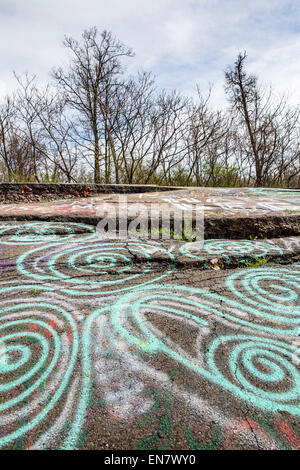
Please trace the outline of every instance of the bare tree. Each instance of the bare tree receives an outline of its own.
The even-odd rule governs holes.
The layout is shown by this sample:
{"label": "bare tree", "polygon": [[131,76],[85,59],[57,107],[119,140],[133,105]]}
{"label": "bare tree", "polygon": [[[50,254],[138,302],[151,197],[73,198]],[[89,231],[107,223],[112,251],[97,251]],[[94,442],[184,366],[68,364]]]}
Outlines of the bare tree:
{"label": "bare tree", "polygon": [[138,182],[149,183],[158,171],[165,177],[168,171],[182,160],[182,149],[184,124],[187,118],[184,112],[187,101],[175,92],[169,93],[163,92],[158,94],[155,87],[154,79],[151,74],[140,73],[137,79],[131,79],[124,83],[123,87],[116,97],[116,113],[111,127],[114,138],[114,159],[117,163],[116,171],[117,179],[129,183]]}
{"label": "bare tree", "polygon": [[115,88],[120,86],[119,78],[122,74],[123,70],[121,62],[121,57],[132,57],[132,51],[114,38],[110,32],[104,31],[101,35],[101,40],[97,43],[97,30],[95,27],[83,32],[81,43],[70,37],[65,38],[64,45],[72,52],[72,60],[67,70],[60,68],[53,71],[53,77],[63,93],[66,102],[74,112],[74,117],[77,121],[78,144],[85,146],[87,150],[92,150],[94,158],[94,182],[99,183],[101,178],[100,171],[101,149],[102,140],[105,132],[105,121],[104,112],[109,94],[114,92]]}
{"label": "bare tree", "polygon": [[198,102],[194,102],[190,103],[188,113],[189,111],[188,130],[185,140],[185,144],[187,151],[188,159],[187,157],[188,181],[194,181],[197,186],[209,184],[213,178],[214,172],[222,154],[226,155],[226,147],[223,146],[223,140],[228,130],[228,127],[221,111],[214,111],[210,109],[209,102],[211,95],[211,86],[206,97],[202,95],[197,85],[198,98]]}
{"label": "bare tree", "polygon": [[259,86],[257,77],[245,71],[246,53],[238,55],[236,62],[225,71],[226,91],[231,106],[222,110],[213,109],[210,104],[211,88],[205,97],[197,86],[198,99],[187,98],[175,90],[169,92],[158,90],[152,73],[140,72],[135,77],[125,75],[123,60],[134,55],[131,50],[106,31],[98,35],[96,27],[83,32],[80,42],[65,36],[64,45],[71,54],[69,65],[52,70],[53,83],[41,88],[33,75],[16,76],[18,89],[0,103],[0,167],[5,179],[12,181],[84,181],[105,182],[210,186],[257,185],[289,186],[298,184],[300,176],[300,144],[299,107],[291,107],[287,96],[277,97],[271,88]]}
{"label": "bare tree", "polygon": [[38,173],[38,168],[42,160],[44,164],[41,170],[46,172],[45,177],[47,181],[49,177],[49,170],[53,172],[53,177],[60,175],[65,176],[68,182],[75,181],[72,175],[73,171],[78,160],[78,152],[76,146],[72,138],[72,131],[73,127],[72,123],[67,116],[65,103],[62,96],[58,94],[56,90],[52,90],[49,85],[42,89],[38,88],[35,81],[35,77],[30,77],[26,74],[22,77],[16,77],[19,85],[15,100],[18,119],[18,129],[20,138],[28,145],[32,146],[32,155],[35,179],[39,182]]}
{"label": "bare tree", "polygon": [[1,105],[0,110],[0,156],[4,165],[4,167],[7,173],[8,180],[11,181],[13,174],[13,164],[11,160],[10,146],[11,138],[13,132],[15,117],[15,111],[14,104],[10,98],[6,97]]}
{"label": "bare tree", "polygon": [[[233,68],[229,68],[225,73],[226,87],[226,92],[241,129],[241,137],[246,144],[244,151],[253,160],[255,169],[255,177],[254,184],[257,186],[262,186],[270,181],[278,160],[278,154],[282,145],[289,147],[292,139],[292,133],[297,129],[299,118],[299,111],[289,109],[287,98],[283,95],[279,100],[275,98],[272,89],[263,89],[258,86],[257,76],[246,72],[244,66],[247,55],[240,53],[235,63]],[[289,137],[289,142],[287,143],[282,132],[287,126],[290,130]]]}
{"label": "bare tree", "polygon": [[[8,180],[11,181],[19,181],[32,180],[33,176],[38,182],[38,169],[41,159],[41,154],[38,150],[38,141],[39,137],[37,132],[34,128],[34,117],[27,115],[25,120],[24,108],[20,108],[18,97],[14,96],[12,99],[7,97],[0,107],[0,156],[5,166]],[[25,122],[27,126],[24,126]]]}

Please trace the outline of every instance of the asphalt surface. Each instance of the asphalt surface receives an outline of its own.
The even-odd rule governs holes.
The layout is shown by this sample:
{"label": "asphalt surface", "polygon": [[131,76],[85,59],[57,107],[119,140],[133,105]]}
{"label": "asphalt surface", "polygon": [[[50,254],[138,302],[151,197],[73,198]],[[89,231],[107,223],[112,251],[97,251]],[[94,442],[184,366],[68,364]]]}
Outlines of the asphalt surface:
{"label": "asphalt surface", "polygon": [[299,237],[264,240],[207,240],[203,246],[199,243],[144,241],[116,241],[100,240],[92,226],[62,222],[3,222],[0,228],[0,445],[4,449],[300,449],[300,285]]}
{"label": "asphalt surface", "polygon": [[64,199],[49,203],[46,199],[38,203],[0,204],[0,221],[9,220],[30,220],[70,222],[80,222],[96,226],[103,214],[105,206],[110,214],[114,214],[119,219],[125,218],[129,221],[135,217],[137,211],[143,206],[145,211],[155,211],[155,204],[159,213],[169,214],[172,219],[174,211],[191,211],[194,215],[202,212],[205,222],[205,239],[214,238],[247,239],[251,237],[270,238],[285,236],[300,236],[300,190],[261,188],[188,188],[178,190],[136,194],[100,194],[94,197]]}

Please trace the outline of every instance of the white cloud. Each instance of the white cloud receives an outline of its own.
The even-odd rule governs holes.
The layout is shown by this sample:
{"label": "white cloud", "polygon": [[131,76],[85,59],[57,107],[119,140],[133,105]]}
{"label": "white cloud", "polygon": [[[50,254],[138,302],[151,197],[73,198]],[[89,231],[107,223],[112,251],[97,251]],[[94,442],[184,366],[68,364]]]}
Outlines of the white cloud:
{"label": "white cloud", "polygon": [[247,49],[249,57],[249,68],[257,73],[264,82],[271,82],[280,91],[294,89],[294,100],[300,100],[298,88],[300,69],[299,47],[300,39],[300,4],[295,0],[253,0],[247,4],[234,0],[150,0],[77,0],[0,0],[0,28],[1,32],[0,51],[1,62],[0,93],[6,88],[10,90],[13,86],[12,71],[37,73],[42,81],[48,80],[48,71],[54,66],[66,61],[66,54],[61,44],[64,34],[79,37],[83,29],[96,25],[99,30],[108,29],[136,51],[136,57],[130,61],[129,70],[133,71],[141,67],[155,71],[160,86],[170,88],[176,87],[188,93],[192,93],[196,82],[206,89],[209,81],[215,83],[214,103],[221,104],[225,101],[223,89],[224,71],[227,65],[233,63],[238,51]]}
{"label": "white cloud", "polygon": [[0,98],[4,97],[6,95],[7,91],[7,87],[5,82],[1,80],[0,81]]}

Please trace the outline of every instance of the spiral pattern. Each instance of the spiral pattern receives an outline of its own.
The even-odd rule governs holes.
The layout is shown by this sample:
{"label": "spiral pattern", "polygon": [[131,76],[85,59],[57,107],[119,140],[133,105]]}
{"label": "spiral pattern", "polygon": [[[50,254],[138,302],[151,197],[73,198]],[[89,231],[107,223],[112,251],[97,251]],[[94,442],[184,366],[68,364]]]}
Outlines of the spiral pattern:
{"label": "spiral pattern", "polygon": [[[22,286],[22,294],[27,293],[28,297],[17,300],[19,287],[8,287],[0,290],[1,297],[5,296],[5,301],[1,302],[0,333],[0,447],[7,446],[10,442],[23,438],[25,434],[34,429],[38,434],[38,430],[49,418],[49,424],[59,420],[57,414],[62,405],[58,405],[64,393],[68,395],[75,364],[78,355],[79,339],[75,316],[55,303],[50,303],[51,293],[41,294],[45,290],[35,286]],[[33,288],[42,292],[37,301],[29,295]]]}
{"label": "spiral pattern", "polygon": [[[273,412],[280,410],[296,415],[300,415],[299,399],[300,395],[300,372],[293,363],[294,354],[297,349],[295,346],[269,338],[243,335],[230,335],[215,339],[210,345],[206,354],[206,360],[215,381],[239,398],[246,400],[255,406]],[[224,368],[224,356],[225,363],[229,366]]]}
{"label": "spiral pattern", "polygon": [[0,228],[0,244],[19,245],[25,245],[40,244],[52,242],[70,243],[74,242],[83,241],[94,238],[96,235],[95,228],[88,225],[77,223],[65,223],[43,222],[33,222],[29,224],[8,225]]}
{"label": "spiral pattern", "polygon": [[277,268],[267,268],[266,267],[240,271],[233,274],[227,278],[226,283],[229,289],[236,297],[242,301],[244,310],[248,304],[255,309],[254,314],[258,317],[290,325],[300,325],[300,294],[299,269]]}
{"label": "spiral pattern", "polygon": [[[119,305],[119,312],[123,312],[125,308],[128,308],[130,313],[137,311],[144,305],[149,309],[150,308],[158,311],[171,312],[183,317],[189,314],[196,315],[200,318],[205,317],[207,322],[213,317],[225,325],[230,327],[239,326],[245,327],[253,331],[257,331],[283,335],[289,337],[297,337],[300,333],[300,324],[299,305],[295,308],[291,306],[289,315],[280,315],[275,313],[271,314],[269,305],[265,309],[257,302],[256,306],[249,304],[247,305],[244,298],[242,302],[232,298],[210,292],[206,290],[177,285],[156,284],[137,288],[134,293],[122,296],[116,305]],[[258,269],[250,270],[250,274]]]}
{"label": "spiral pattern", "polygon": [[[178,319],[183,319],[194,324],[199,328],[209,327],[209,315],[214,313],[218,315],[218,311],[211,305],[199,302],[196,296],[198,290],[181,286],[161,285],[157,284],[153,286],[147,286],[125,295],[121,297],[111,308],[112,316],[111,322],[115,331],[123,336],[127,342],[147,351],[148,352],[155,352],[165,348],[164,341],[164,334],[151,325],[151,330],[145,317],[143,312],[157,313],[161,315]],[[127,328],[127,319],[132,317],[138,328],[137,333]]]}
{"label": "spiral pattern", "polygon": [[[164,353],[188,369],[231,393],[236,397],[264,410],[275,412],[279,410],[283,410],[295,415],[300,415],[299,399],[300,395],[300,373],[293,361],[298,348],[294,345],[267,337],[235,334],[216,338],[207,344],[207,335],[211,334],[210,323],[213,315],[214,320],[220,320],[224,313],[203,301],[203,292],[196,289],[185,288],[178,286],[156,286],[144,288],[138,293],[130,293],[123,296],[117,301],[111,309],[111,323],[116,334],[120,334],[128,344],[144,353],[152,354],[159,353]],[[200,353],[194,358],[169,338],[163,335],[159,328],[155,327],[151,321],[151,312],[165,316],[176,317],[179,321],[188,322],[198,329],[198,335],[195,341]]]}
{"label": "spiral pattern", "polygon": [[[160,247],[139,243],[82,243],[77,246],[64,246],[56,244],[52,244],[30,250],[21,255],[17,261],[17,268],[24,276],[45,282],[59,282],[60,290],[71,295],[97,295],[110,294],[132,289],[137,286],[144,285],[163,278],[172,272],[175,268],[175,259],[171,253]],[[164,258],[165,263],[158,264],[152,261],[151,254]]]}
{"label": "spiral pattern", "polygon": [[[173,254],[157,245],[139,241],[101,241],[95,236],[94,228],[81,224],[35,223],[0,227],[0,250],[10,250],[10,245],[25,245],[12,251],[18,253],[17,263],[5,271],[6,281],[0,283],[0,448],[10,447],[20,440],[24,440],[23,448],[78,448],[91,399],[98,403],[105,396],[103,383],[106,379],[108,397],[125,391],[131,393],[137,382],[127,380],[128,363],[132,365],[133,374],[140,374],[142,388],[144,374],[159,380],[169,365],[177,362],[182,370],[192,372],[186,376],[196,383],[207,383],[207,388],[224,390],[235,407],[238,399],[266,412],[286,411],[300,417],[300,371],[294,356],[300,353],[293,340],[300,334],[300,265],[288,267],[267,267],[237,271],[226,279],[227,292],[219,295],[212,289],[201,289],[160,282],[175,271],[176,263]],[[183,255],[198,259],[204,252],[206,256],[253,255],[283,254],[280,248],[270,243],[247,241],[208,240],[200,253],[201,242],[187,243],[180,250]],[[110,395],[111,368],[120,387]],[[176,385],[176,389],[186,397],[185,381]],[[17,270],[20,275],[16,282],[16,276],[10,277]],[[95,383],[101,384],[95,396]],[[186,271],[182,277],[189,282]],[[101,308],[94,310],[95,302]]]}
{"label": "spiral pattern", "polygon": [[206,259],[199,256],[199,251],[205,253],[212,255],[227,257],[231,255],[239,255],[245,257],[252,255],[256,257],[263,257],[270,254],[275,254],[282,255],[283,253],[281,248],[273,244],[265,242],[246,240],[242,240],[238,241],[234,240],[205,240],[204,244],[196,242],[183,245],[180,249],[181,254],[188,257],[201,260]]}

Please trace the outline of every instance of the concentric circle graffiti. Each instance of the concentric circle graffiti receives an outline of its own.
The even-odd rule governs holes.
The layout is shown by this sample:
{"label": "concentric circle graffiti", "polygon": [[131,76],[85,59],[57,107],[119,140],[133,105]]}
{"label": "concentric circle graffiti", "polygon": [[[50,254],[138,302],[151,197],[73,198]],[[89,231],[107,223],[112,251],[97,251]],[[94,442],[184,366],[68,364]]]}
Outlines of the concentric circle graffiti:
{"label": "concentric circle graffiti", "polygon": [[250,255],[254,255],[257,257],[263,257],[269,255],[270,253],[275,254],[282,255],[283,253],[281,248],[271,243],[252,240],[220,240],[205,240],[204,244],[197,242],[184,244],[180,249],[181,254],[191,258],[202,260],[206,258],[202,257],[206,253],[210,255],[222,256],[227,257],[231,255],[238,255],[245,258]]}
{"label": "concentric circle graffiti", "polygon": [[[162,333],[151,324],[150,312],[180,317],[194,323],[199,330],[199,336],[196,342],[199,348],[203,347],[203,341],[208,333],[207,329],[212,315],[216,321],[224,313],[201,302],[202,292],[196,289],[170,286],[149,286],[140,290],[139,294],[131,293],[122,296],[111,308],[111,322],[115,331],[119,334],[130,344],[141,351],[149,354],[162,353],[166,354],[182,365],[240,398],[261,409],[271,411],[282,410],[300,416],[300,407],[297,401],[300,397],[300,372],[291,360],[296,349],[294,345],[271,338],[252,335],[225,335],[211,341],[199,354],[200,358],[190,356],[169,338],[163,337]],[[218,363],[217,357],[221,357],[222,361]],[[135,328],[130,325],[133,320]],[[197,302],[197,292],[200,296]]]}
{"label": "concentric circle graffiti", "polygon": [[[101,295],[121,292],[159,280],[170,274],[175,268],[175,257],[164,248],[140,243],[107,243],[96,242],[92,243],[81,243],[76,246],[61,246],[61,244],[52,244],[30,250],[21,255],[16,262],[19,272],[28,277],[43,282],[59,282],[61,291],[74,295]],[[165,263],[162,268],[152,261],[152,252],[164,257]]]}
{"label": "concentric circle graffiti", "polygon": [[[0,294],[0,448],[45,449],[70,449],[93,446],[94,431],[97,426],[97,446],[103,434],[103,444],[118,445],[110,428],[121,430],[119,443],[125,437],[133,448],[169,449],[183,442],[191,449],[227,447],[258,447],[284,448],[283,439],[288,440],[288,448],[300,448],[297,426],[300,415],[300,273],[299,264],[287,266],[277,265],[218,272],[190,269],[197,264],[180,256],[176,267],[176,257],[180,254],[189,258],[229,256],[259,257],[282,254],[281,248],[272,243],[244,240],[240,241],[208,240],[201,252],[199,243],[187,243],[183,246],[141,241],[106,241],[97,239],[93,228],[78,224],[35,224],[0,226],[0,236],[2,248]],[[209,438],[203,431],[204,426],[209,430]],[[250,409],[250,418],[243,415]]]}
{"label": "concentric circle graffiti", "polygon": [[[153,289],[156,293],[149,298],[153,309],[157,299],[160,303],[155,307],[158,311],[163,305],[163,311],[171,311],[175,302],[177,313],[184,316],[185,308],[189,303],[189,309],[193,313],[193,309],[201,312],[200,317],[207,313],[217,315],[218,320],[224,322],[229,326],[236,325],[247,327],[254,331],[258,331],[297,337],[300,332],[300,303],[295,292],[292,298],[293,302],[281,309],[275,297],[273,300],[273,304],[269,301],[267,305],[258,303],[254,304],[249,303],[245,293],[243,296],[242,292],[235,292],[232,282],[237,274],[234,274],[227,280],[230,291],[235,295],[230,297],[210,292],[204,289],[200,289],[176,285],[160,285],[156,284],[152,287],[151,285],[144,290],[143,287],[134,289],[139,298],[141,292],[145,298],[148,289]],[[275,270],[271,272],[265,269],[249,269],[242,272],[245,277],[254,275],[255,271],[259,276],[259,271],[262,271],[262,275],[274,280],[278,279],[278,271]],[[290,271],[289,276],[291,281],[297,284],[297,273]],[[131,299],[135,298],[131,295]],[[284,305],[284,300],[281,305]]]}
{"label": "concentric circle graffiti", "polygon": [[[256,407],[273,412],[280,410],[296,415],[300,414],[299,400],[300,396],[300,372],[292,362],[293,354],[297,347],[287,343],[268,338],[246,335],[230,335],[215,339],[209,346],[206,354],[207,364],[215,380],[223,387],[242,399],[246,400]],[[216,359],[222,355],[222,364]],[[229,366],[224,368],[224,363]]]}
{"label": "concentric circle graffiti", "polygon": [[[49,438],[53,433],[57,436],[64,433],[65,419],[72,411],[80,382],[80,377],[75,370],[75,366],[79,350],[79,336],[76,315],[72,312],[63,307],[59,306],[59,299],[57,295],[40,289],[40,295],[37,301],[31,293],[34,286],[23,286],[22,289],[14,286],[0,289],[1,300],[5,295],[5,300],[1,301],[0,332],[0,378],[0,448],[14,440],[22,439],[33,429],[44,429],[43,445],[47,447]],[[66,404],[63,410],[61,401]],[[18,300],[20,293],[22,297]]]}
{"label": "concentric circle graffiti", "polygon": [[246,309],[248,305],[254,307],[256,316],[286,324],[291,325],[295,324],[299,325],[300,315],[300,286],[299,279],[300,271],[294,269],[293,271],[286,268],[279,267],[273,268],[269,267],[267,268],[259,268],[240,271],[229,276],[226,281],[227,288],[239,299],[243,302],[243,308]]}
{"label": "concentric circle graffiti", "polygon": [[40,244],[52,242],[70,243],[82,241],[95,238],[95,228],[88,225],[77,223],[64,223],[66,224],[51,222],[32,222],[32,223],[13,225],[9,225],[4,228],[0,227],[0,244],[19,245],[25,245]]}

